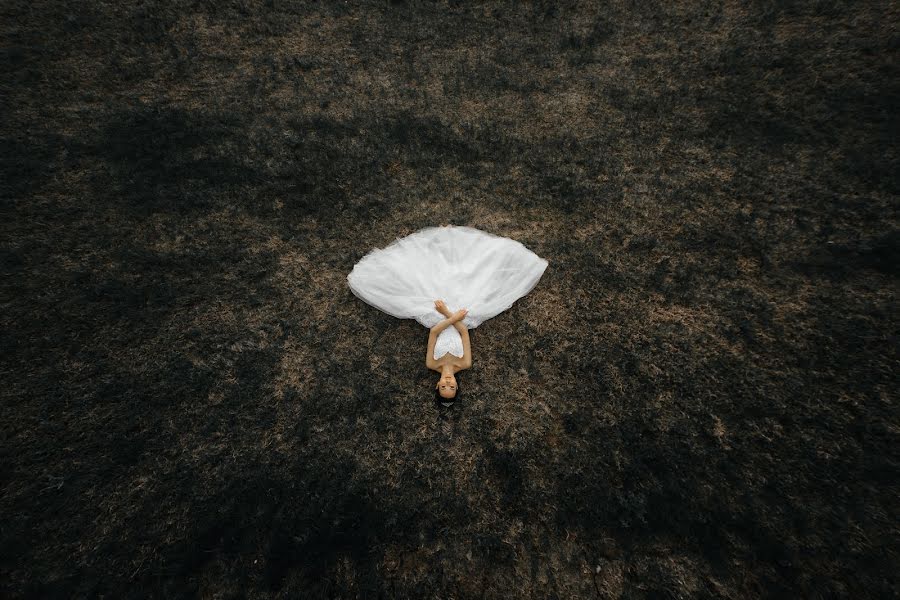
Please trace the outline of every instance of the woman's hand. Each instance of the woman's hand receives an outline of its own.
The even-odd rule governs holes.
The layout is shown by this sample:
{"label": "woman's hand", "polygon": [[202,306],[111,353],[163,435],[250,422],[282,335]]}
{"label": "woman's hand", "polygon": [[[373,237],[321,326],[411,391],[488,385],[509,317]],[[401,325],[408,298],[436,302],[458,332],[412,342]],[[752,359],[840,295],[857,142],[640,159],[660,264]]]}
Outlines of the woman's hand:
{"label": "woman's hand", "polygon": [[460,321],[466,317],[467,313],[467,309],[462,309],[452,314],[443,300],[435,300],[435,309],[453,323]]}
{"label": "woman's hand", "polygon": [[453,323],[463,320],[467,314],[467,309],[461,309],[449,317]]}
{"label": "woman's hand", "polygon": [[446,305],[443,300],[435,300],[435,308],[439,313],[448,318],[451,318],[451,313]]}

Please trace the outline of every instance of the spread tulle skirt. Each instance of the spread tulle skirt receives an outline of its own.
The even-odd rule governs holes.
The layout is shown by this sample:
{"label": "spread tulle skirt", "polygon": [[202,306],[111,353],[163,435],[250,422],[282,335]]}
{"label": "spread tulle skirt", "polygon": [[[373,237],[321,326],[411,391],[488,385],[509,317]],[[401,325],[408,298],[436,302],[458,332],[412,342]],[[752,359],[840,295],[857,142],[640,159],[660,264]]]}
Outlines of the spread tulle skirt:
{"label": "spread tulle skirt", "polygon": [[[368,304],[398,318],[411,318],[430,328],[445,318],[433,308],[435,299],[443,299],[452,312],[464,307],[469,311],[462,323],[470,329],[501,313],[534,288],[549,263],[517,241],[465,226],[442,226],[426,228],[395,241],[385,248],[372,250],[357,263],[347,279],[353,293]],[[453,326],[440,333],[434,354],[436,359],[448,352],[461,357],[463,353],[461,337]]]}

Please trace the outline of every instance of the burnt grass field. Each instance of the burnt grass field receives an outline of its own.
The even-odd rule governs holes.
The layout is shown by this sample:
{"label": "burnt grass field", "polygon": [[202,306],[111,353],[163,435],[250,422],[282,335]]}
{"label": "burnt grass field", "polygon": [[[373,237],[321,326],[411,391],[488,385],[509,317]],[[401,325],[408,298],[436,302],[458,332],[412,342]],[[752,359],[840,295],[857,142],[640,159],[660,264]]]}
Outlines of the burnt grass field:
{"label": "burnt grass field", "polygon": [[[59,2],[6,0],[0,9],[1,266],[0,595],[9,598],[759,598],[885,598],[900,595],[898,383],[898,138],[900,11],[891,2],[606,2],[567,4],[420,2]],[[345,277],[365,252],[437,223],[467,225],[519,240],[550,263],[539,285],[510,309],[472,331],[474,367],[460,375],[461,399],[449,410],[434,401],[435,374],[424,367],[426,328],[382,313],[352,295]]]}

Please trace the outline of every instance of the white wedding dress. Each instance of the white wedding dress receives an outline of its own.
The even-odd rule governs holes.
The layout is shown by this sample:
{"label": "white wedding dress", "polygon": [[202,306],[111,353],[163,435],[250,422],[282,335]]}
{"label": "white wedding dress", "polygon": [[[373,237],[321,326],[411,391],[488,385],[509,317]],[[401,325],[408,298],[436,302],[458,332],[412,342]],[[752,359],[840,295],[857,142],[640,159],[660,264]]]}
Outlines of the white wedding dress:
{"label": "white wedding dress", "polygon": [[[356,264],[347,279],[353,293],[367,303],[395,317],[415,319],[428,329],[445,318],[434,307],[434,300],[443,299],[452,313],[464,307],[469,311],[462,322],[469,330],[504,311],[534,288],[548,265],[548,261],[539,257],[519,242],[469,227],[459,226],[427,227],[395,241],[385,248],[372,250]],[[463,345],[459,332],[451,325],[439,335],[435,345],[434,358],[438,359],[448,352],[458,357],[463,357]]]}

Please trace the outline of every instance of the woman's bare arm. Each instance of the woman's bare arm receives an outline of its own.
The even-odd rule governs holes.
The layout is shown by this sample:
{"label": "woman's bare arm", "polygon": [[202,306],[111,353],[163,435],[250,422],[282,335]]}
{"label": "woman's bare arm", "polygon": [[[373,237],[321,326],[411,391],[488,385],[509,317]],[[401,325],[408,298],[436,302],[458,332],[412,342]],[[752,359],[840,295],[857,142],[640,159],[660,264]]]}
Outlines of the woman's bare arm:
{"label": "woman's bare arm", "polygon": [[433,358],[435,344],[437,338],[437,334],[432,330],[429,335],[429,338],[427,346],[425,363],[427,368],[435,370],[440,370],[437,364],[437,361]]}
{"label": "woman's bare arm", "polygon": [[445,329],[456,322],[453,317],[443,320],[432,327],[430,331],[436,336],[440,334]]}
{"label": "woman's bare arm", "polygon": [[462,369],[467,369],[472,367],[472,356],[469,333],[467,327],[460,321],[454,324],[455,325],[462,339],[464,351]]}

